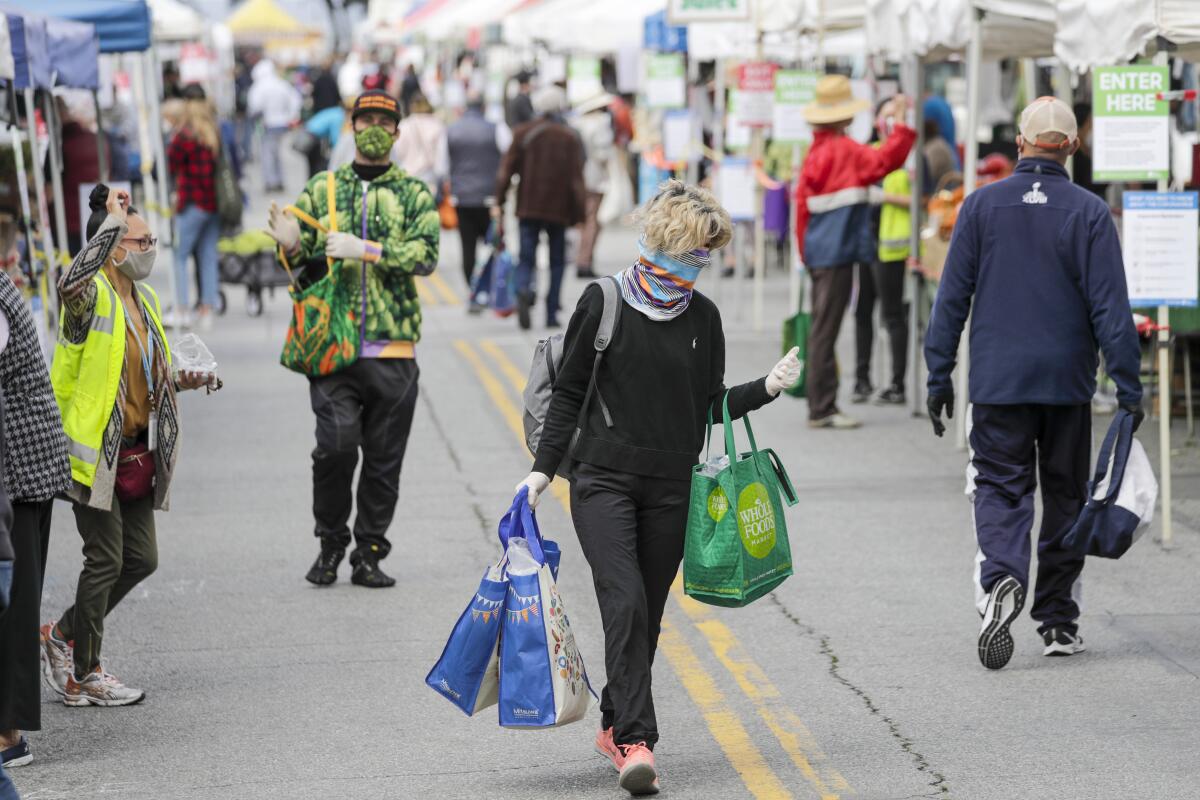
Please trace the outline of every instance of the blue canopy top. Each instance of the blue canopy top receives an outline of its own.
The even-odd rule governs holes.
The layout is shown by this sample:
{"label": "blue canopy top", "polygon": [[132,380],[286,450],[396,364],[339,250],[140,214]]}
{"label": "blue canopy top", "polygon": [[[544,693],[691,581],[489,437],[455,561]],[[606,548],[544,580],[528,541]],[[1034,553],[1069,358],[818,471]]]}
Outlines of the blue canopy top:
{"label": "blue canopy top", "polygon": [[151,25],[150,12],[145,0],[4,0],[8,6],[21,9],[32,13],[93,24],[99,39],[99,50],[106,53],[115,52],[145,51],[151,46]]}
{"label": "blue canopy top", "polygon": [[99,88],[99,52],[100,44],[93,24],[51,18],[46,20],[46,28],[48,36],[50,65],[55,78],[55,85],[73,88],[95,90]]}
{"label": "blue canopy top", "polygon": [[41,17],[3,11],[6,16],[14,65],[14,84],[16,89],[35,88],[51,88],[52,82],[46,21]]}

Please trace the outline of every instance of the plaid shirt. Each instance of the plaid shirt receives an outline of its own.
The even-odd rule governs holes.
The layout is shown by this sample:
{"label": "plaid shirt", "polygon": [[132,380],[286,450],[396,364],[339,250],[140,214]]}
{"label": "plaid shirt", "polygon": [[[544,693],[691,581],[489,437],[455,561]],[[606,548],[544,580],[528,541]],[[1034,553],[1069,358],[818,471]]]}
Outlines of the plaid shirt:
{"label": "plaid shirt", "polygon": [[207,148],[185,131],[181,131],[172,138],[167,153],[170,172],[175,179],[177,194],[177,210],[182,211],[189,205],[194,205],[206,211],[217,212],[216,189],[216,166],[215,153]]}

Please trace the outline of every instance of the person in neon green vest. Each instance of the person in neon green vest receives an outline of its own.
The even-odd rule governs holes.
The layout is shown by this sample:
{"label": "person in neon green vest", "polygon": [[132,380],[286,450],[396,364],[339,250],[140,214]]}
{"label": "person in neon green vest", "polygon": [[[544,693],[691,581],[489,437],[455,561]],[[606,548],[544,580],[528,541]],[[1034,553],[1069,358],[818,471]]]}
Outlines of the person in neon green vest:
{"label": "person in neon green vest", "polygon": [[[883,405],[902,405],[906,403],[905,380],[907,365],[908,331],[907,310],[904,300],[904,284],[910,252],[911,220],[911,180],[907,167],[902,167],[886,175],[882,182],[878,258],[872,266],[873,282],[881,307],[883,325],[887,329],[891,355],[891,381],[875,396],[875,403]],[[891,132],[887,121],[882,120],[876,124],[883,142]]]}
{"label": "person in neon green vest", "polygon": [[131,590],[154,571],[158,562],[153,510],[167,508],[179,434],[176,391],[203,387],[220,388],[215,375],[173,371],[157,294],[142,282],[153,269],[156,243],[145,220],[130,205],[129,194],[99,184],[88,202],[93,213],[87,225],[88,242],[57,283],[63,305],[59,333],[50,377],[63,420],[73,484],[68,493],[83,542],[84,562],[73,607],[41,628],[47,682],[69,706],[119,706],[140,702],[146,693],[126,686],[102,668],[100,656],[104,617]]}

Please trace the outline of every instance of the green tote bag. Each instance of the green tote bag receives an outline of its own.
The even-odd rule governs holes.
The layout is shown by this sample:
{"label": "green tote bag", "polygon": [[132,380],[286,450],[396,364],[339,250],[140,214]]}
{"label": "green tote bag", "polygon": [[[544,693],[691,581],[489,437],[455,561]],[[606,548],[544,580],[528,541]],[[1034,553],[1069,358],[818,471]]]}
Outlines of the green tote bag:
{"label": "green tote bag", "polygon": [[[702,602],[727,607],[745,606],[773,590],[793,572],[783,504],[795,505],[798,500],[793,485],[777,455],[770,449],[758,450],[748,416],[743,419],[752,451],[737,455],[726,395],[722,402],[726,453],[730,463],[715,476],[705,474],[705,464],[698,464],[693,471],[683,565],[684,587],[686,594]],[[711,441],[711,415],[705,441]]]}
{"label": "green tote bag", "polygon": [[801,398],[806,397],[808,339],[810,334],[811,322],[811,314],[801,311],[783,321],[783,342],[782,353],[787,354],[793,346],[799,348],[799,357],[802,364],[801,376],[795,384],[783,391],[794,397]]}

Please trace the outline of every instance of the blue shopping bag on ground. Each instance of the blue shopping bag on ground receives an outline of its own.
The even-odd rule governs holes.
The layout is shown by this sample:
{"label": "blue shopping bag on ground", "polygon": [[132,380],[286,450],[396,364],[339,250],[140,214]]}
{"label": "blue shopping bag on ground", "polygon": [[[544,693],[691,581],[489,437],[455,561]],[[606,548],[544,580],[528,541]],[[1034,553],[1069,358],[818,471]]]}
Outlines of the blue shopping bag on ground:
{"label": "blue shopping bag on ground", "polygon": [[498,702],[498,643],[508,584],[504,573],[505,565],[502,561],[488,569],[470,602],[457,621],[439,659],[426,678],[426,684],[444,696],[470,716]]}
{"label": "blue shopping bag on ground", "polygon": [[1141,444],[1133,435],[1133,416],[1129,411],[1118,410],[1099,451],[1093,480],[1089,483],[1087,501],[1076,522],[1064,539],[1065,546],[1081,554],[1118,559],[1139,539],[1151,522],[1157,497],[1158,485],[1148,458]]}
{"label": "blue shopping bag on ground", "polygon": [[515,264],[511,255],[500,242],[496,248],[491,265],[491,280],[489,298],[490,305],[494,312],[501,316],[511,315],[515,309],[516,304],[513,283],[515,276]]}
{"label": "blue shopping bag on ground", "polygon": [[508,585],[502,621],[500,654],[499,721],[504,727],[548,727],[565,725],[583,718],[596,697],[589,684],[584,663],[571,628],[550,562],[551,558],[528,503],[527,489],[522,489],[514,502],[515,514],[508,515],[504,534],[508,541],[506,552]]}

